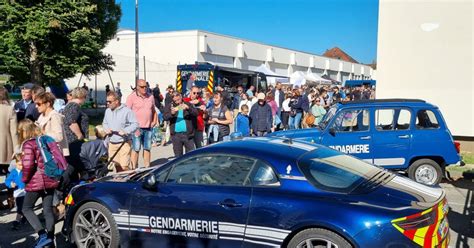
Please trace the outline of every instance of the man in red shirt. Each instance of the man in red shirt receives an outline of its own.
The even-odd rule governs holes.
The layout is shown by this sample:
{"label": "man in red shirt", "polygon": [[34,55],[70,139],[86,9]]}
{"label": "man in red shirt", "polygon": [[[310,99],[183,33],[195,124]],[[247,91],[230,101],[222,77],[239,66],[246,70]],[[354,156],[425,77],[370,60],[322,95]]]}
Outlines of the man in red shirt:
{"label": "man in red shirt", "polygon": [[157,124],[157,115],[155,109],[155,104],[153,95],[147,92],[148,87],[147,82],[141,78],[137,83],[137,88],[127,97],[126,106],[131,109],[134,113],[138,122],[139,126],[132,137],[132,151],[131,155],[132,169],[136,169],[138,166],[138,155],[142,145],[143,147],[143,151],[144,167],[150,167],[150,155],[152,131],[153,127]]}
{"label": "man in red shirt", "polygon": [[206,105],[202,99],[199,95],[200,91],[200,88],[196,86],[192,86],[189,96],[189,97],[183,99],[184,101],[185,102],[190,103],[193,107],[198,109],[198,115],[197,117],[193,119],[193,126],[195,130],[194,141],[196,149],[197,148],[199,148],[203,146],[203,134],[205,126],[203,116],[203,114],[206,109]]}

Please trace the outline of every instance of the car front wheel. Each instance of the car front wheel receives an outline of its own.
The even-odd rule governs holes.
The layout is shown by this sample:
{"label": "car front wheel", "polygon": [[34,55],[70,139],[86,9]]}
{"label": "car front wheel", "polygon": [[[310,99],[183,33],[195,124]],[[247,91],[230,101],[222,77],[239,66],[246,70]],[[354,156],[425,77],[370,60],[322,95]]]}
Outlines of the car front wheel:
{"label": "car front wheel", "polygon": [[408,169],[408,174],[409,178],[419,183],[427,185],[437,185],[441,180],[443,176],[443,173],[439,164],[431,159],[419,159],[412,163]]}
{"label": "car front wheel", "polygon": [[289,242],[288,247],[293,248],[311,248],[315,247],[320,248],[348,248],[352,247],[350,243],[346,241],[343,237],[333,232],[326,229],[318,228],[311,228],[302,231],[296,234]]}
{"label": "car front wheel", "polygon": [[106,248],[110,247],[114,248],[119,246],[119,234],[117,225],[110,211],[104,206],[95,202],[90,202],[81,206],[76,213],[73,220],[73,238],[77,247],[83,248],[84,247],[89,247]]}

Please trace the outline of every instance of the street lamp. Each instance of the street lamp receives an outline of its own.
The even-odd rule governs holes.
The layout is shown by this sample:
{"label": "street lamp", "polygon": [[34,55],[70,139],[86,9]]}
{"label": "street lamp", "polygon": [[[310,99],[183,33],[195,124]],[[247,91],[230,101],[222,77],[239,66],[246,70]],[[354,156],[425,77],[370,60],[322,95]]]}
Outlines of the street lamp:
{"label": "street lamp", "polygon": [[138,26],[138,0],[135,0],[135,87],[136,89],[139,78],[139,53]]}

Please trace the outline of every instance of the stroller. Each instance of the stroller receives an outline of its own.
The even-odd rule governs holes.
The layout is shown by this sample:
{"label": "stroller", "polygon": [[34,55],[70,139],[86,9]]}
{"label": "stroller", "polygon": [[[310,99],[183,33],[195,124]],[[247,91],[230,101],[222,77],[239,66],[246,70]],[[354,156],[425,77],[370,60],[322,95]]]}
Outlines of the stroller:
{"label": "stroller", "polygon": [[[85,181],[93,181],[101,178],[107,175],[109,172],[114,171],[114,159],[123,146],[128,140],[124,136],[124,140],[119,147],[115,153],[108,160],[108,153],[106,144],[106,140],[101,140],[99,139],[83,143],[81,146],[80,158],[83,165],[81,173],[81,179]],[[112,134],[119,135],[118,132],[112,132]]]}

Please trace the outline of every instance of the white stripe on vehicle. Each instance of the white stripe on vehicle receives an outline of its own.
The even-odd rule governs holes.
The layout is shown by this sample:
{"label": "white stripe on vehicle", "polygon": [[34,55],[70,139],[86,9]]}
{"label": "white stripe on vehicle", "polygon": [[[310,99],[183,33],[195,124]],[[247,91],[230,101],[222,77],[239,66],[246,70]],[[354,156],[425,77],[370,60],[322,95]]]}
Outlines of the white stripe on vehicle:
{"label": "white stripe on vehicle", "polygon": [[148,216],[134,215],[127,215],[131,218],[144,219],[148,219],[149,217]]}
{"label": "white stripe on vehicle", "polygon": [[281,243],[284,239],[272,238],[264,236],[259,235],[255,235],[247,234],[246,232],[245,237],[248,238],[255,238],[264,240],[269,241],[273,241]]}
{"label": "white stripe on vehicle", "polygon": [[242,241],[244,240],[243,238],[235,237],[221,236],[219,236],[219,239],[232,240]]}
{"label": "white stripe on vehicle", "polygon": [[289,233],[292,231],[287,230],[274,228],[259,226],[247,225],[247,228],[251,228],[260,229],[266,230],[280,232],[285,233]]}
{"label": "white stripe on vehicle", "polygon": [[128,224],[129,218],[127,217],[122,217],[114,216],[115,221],[118,222],[127,222]]}
{"label": "white stripe on vehicle", "polygon": [[257,235],[262,237],[266,237],[279,239],[283,240],[289,234],[272,231],[271,231],[260,229],[251,229],[247,228],[245,232],[245,235]]}
{"label": "white stripe on vehicle", "polygon": [[[281,243],[288,235],[292,231],[281,229],[261,226],[249,225],[227,222],[218,222],[219,238],[233,240],[244,240],[244,242],[273,246],[279,246],[274,243],[267,243],[270,242],[276,242]],[[150,216],[120,214],[113,214],[114,219],[119,226],[119,230],[141,231],[145,231],[149,229],[158,230],[158,228],[150,228],[149,217]],[[235,236],[237,237],[229,237],[229,235]],[[263,240],[262,241],[254,240],[255,239]],[[159,229],[163,231],[167,229]]]}
{"label": "white stripe on vehicle", "polygon": [[374,165],[385,166],[400,165],[404,165],[405,163],[405,158],[378,158],[374,159]]}
{"label": "white stripe on vehicle", "polygon": [[219,225],[219,233],[223,231],[228,231],[235,232],[244,233],[245,229],[245,227],[228,226]]}
{"label": "white stripe on vehicle", "polygon": [[297,142],[293,142],[290,144],[285,142],[287,141],[285,140],[278,139],[274,139],[270,141],[270,143],[274,143],[279,144],[288,145],[292,147],[294,147],[307,151],[311,151],[317,149],[317,147],[315,146],[310,145],[302,143]]}
{"label": "white stripe on vehicle", "polygon": [[275,247],[280,247],[280,245],[277,245],[273,243],[269,243],[260,241],[257,241],[245,238],[244,241],[244,242],[248,242],[252,243],[265,245]]}
{"label": "white stripe on vehicle", "polygon": [[219,230],[219,234],[226,234],[230,235],[243,236],[244,234],[243,232],[239,233],[241,232],[237,232],[223,231]]}
{"label": "white stripe on vehicle", "polygon": [[428,186],[415,182],[407,178],[406,178],[399,176],[397,176],[393,178],[391,182],[407,187],[414,189],[431,196],[435,198],[439,198],[442,194],[442,190],[441,190],[437,188],[432,188]]}
{"label": "white stripe on vehicle", "polygon": [[245,224],[232,223],[226,222],[219,222],[219,225],[227,225],[236,226],[245,227]]}
{"label": "white stripe on vehicle", "polygon": [[130,218],[130,223],[134,223],[145,224],[149,224],[149,220],[148,219],[144,219]]}

